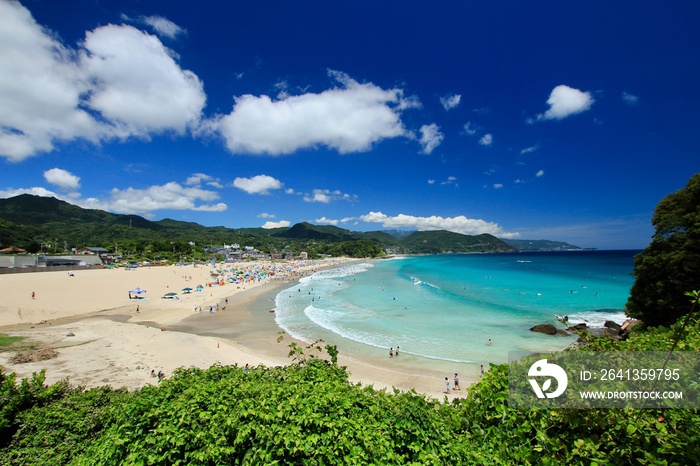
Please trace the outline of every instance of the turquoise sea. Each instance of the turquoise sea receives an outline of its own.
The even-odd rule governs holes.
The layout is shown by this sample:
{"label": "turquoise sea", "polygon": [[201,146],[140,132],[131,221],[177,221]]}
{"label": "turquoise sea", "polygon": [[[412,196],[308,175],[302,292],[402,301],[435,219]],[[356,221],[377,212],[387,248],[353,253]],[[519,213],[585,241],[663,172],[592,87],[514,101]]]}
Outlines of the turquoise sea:
{"label": "turquoise sea", "polygon": [[621,323],[625,319],[623,309],[633,282],[633,256],[640,251],[579,251],[535,253],[415,256],[365,262],[317,273],[282,291],[276,297],[275,321],[290,335],[308,342],[318,339],[337,345],[341,353],[371,358],[388,356],[388,348],[400,346],[402,361],[405,356],[429,366],[449,367],[507,362],[509,351],[538,351],[563,349],[574,341],[575,337],[551,336],[533,333],[528,328],[541,323],[557,324],[556,315],[568,315],[570,324],[585,322],[590,326],[601,326],[608,318]]}

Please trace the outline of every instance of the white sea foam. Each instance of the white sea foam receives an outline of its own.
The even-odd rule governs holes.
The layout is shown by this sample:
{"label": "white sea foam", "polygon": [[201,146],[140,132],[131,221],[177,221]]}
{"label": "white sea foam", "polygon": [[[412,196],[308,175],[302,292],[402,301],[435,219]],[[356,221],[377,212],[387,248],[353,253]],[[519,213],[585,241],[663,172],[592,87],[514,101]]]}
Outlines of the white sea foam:
{"label": "white sea foam", "polygon": [[425,285],[425,286],[437,289],[441,289],[440,287],[429,282],[421,282],[421,284]]}
{"label": "white sea foam", "polygon": [[[348,312],[342,312],[319,308],[312,305],[305,308],[304,313],[313,323],[339,336],[352,341],[377,348],[385,349],[390,346],[386,344],[387,336],[379,333],[348,328],[338,323],[343,319],[348,320]],[[427,349],[432,348],[439,349],[444,342],[440,339],[403,335],[391,335],[392,341],[406,341],[410,340],[413,346]],[[424,352],[413,352],[404,348],[401,353],[414,355],[430,359],[460,363],[473,363],[476,361],[437,356],[432,354],[428,351]],[[360,320],[378,317],[377,313],[371,310],[355,308],[350,311],[351,318]]]}
{"label": "white sea foam", "polygon": [[569,323],[570,325],[574,325],[578,323],[585,323],[590,327],[604,327],[604,323],[609,320],[621,324],[628,318],[623,311],[612,309],[603,309],[601,310],[596,310],[579,312],[568,315]]}
{"label": "white sea foam", "polygon": [[409,277],[412,281],[414,285],[424,285],[433,288],[437,289],[441,289],[440,287],[429,282],[426,282],[415,277],[410,276],[412,277]]}

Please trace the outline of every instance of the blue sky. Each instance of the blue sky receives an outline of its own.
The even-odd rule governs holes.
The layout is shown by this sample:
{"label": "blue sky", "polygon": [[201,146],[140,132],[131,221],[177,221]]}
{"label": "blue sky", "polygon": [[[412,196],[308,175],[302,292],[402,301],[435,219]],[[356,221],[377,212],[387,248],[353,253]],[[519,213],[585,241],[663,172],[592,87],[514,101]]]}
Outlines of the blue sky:
{"label": "blue sky", "polygon": [[0,1],[0,198],[25,193],[53,196],[87,208],[231,227],[285,226],[305,221],[363,231],[387,229],[420,230],[445,229],[467,234],[489,233],[505,238],[562,240],[584,247],[643,248],[650,242],[652,210],[663,196],[682,188],[700,168],[700,54],[699,1],[646,2],[396,1],[311,2],[253,1]]}

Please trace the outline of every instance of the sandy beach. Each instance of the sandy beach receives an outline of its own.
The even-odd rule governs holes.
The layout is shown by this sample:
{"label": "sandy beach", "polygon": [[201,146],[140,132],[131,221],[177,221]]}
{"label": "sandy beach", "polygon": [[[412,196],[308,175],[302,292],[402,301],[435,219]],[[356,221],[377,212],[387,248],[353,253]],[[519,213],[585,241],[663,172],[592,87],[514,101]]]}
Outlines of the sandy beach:
{"label": "sandy beach", "polygon": [[[280,286],[290,286],[295,280],[321,269],[340,266],[349,260],[337,259],[324,261],[250,262],[212,268],[208,265],[192,266],[141,267],[134,269],[76,269],[72,275],[65,272],[43,272],[0,275],[0,283],[4,292],[0,312],[0,334],[26,337],[25,343],[54,352],[56,357],[42,361],[13,364],[10,360],[16,353],[7,351],[0,353],[0,365],[22,378],[46,368],[47,384],[66,378],[73,384],[88,387],[107,385],[135,389],[158,382],[150,373],[163,371],[167,376],[180,366],[207,368],[215,364],[283,366],[289,364],[288,345],[295,340],[285,335],[281,344],[277,341],[280,330],[274,320],[274,296]],[[409,364],[393,365],[388,361],[363,359],[343,353],[341,348],[339,363],[348,367],[351,381],[373,386],[378,389],[395,387],[401,390],[412,390],[440,399],[444,397],[444,377],[452,375],[427,371]],[[217,281],[233,275],[237,282],[218,285]],[[147,291],[138,295],[128,293],[138,287]],[[460,383],[465,388],[471,381],[463,376]],[[454,391],[449,397],[462,396],[463,391]],[[177,293],[174,298],[163,298],[168,293]]]}

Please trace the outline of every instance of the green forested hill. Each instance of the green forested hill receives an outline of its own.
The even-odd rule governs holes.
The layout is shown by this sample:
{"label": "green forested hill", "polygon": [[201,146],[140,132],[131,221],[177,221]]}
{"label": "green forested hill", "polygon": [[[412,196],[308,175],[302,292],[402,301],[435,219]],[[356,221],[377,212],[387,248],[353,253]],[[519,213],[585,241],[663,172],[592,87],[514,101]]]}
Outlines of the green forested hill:
{"label": "green forested hill", "polygon": [[[394,253],[435,253],[508,252],[516,250],[491,235],[470,236],[444,231],[415,232],[400,238],[385,232],[356,232],[330,225],[314,225],[304,222],[285,228],[268,229],[250,228],[206,227],[196,223],[167,219],[152,221],[136,215],[121,215],[93,209],[85,209],[57,199],[25,194],[7,199],[0,199],[0,247],[15,246],[34,252],[42,250],[61,253],[64,248],[100,246],[112,251],[117,243],[121,251],[144,254],[149,251],[161,251],[191,255],[197,247],[237,243],[243,246],[251,246],[265,252],[278,252],[286,250],[296,253],[307,251],[310,255],[342,251],[369,252],[391,248]],[[337,246],[341,243],[363,242],[363,246]],[[379,247],[369,247],[370,242]]]}
{"label": "green forested hill", "polygon": [[452,232],[441,230],[443,231],[419,232],[414,233],[401,240],[401,244],[414,253],[433,254],[440,253],[501,252],[514,252],[515,249],[492,235],[484,234],[474,236],[464,235]]}
{"label": "green forested hill", "polygon": [[339,241],[351,241],[361,239],[361,235],[332,225],[313,225],[307,222],[303,222],[294,225],[287,229],[274,234],[272,236],[284,238],[303,239],[310,239],[325,240],[334,242]]}

